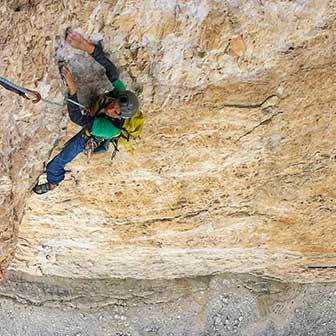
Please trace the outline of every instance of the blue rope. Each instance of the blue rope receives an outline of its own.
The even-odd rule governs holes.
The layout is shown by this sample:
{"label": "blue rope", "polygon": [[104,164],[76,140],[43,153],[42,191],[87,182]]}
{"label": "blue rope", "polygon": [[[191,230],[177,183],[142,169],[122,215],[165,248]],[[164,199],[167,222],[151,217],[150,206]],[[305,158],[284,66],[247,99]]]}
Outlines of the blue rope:
{"label": "blue rope", "polygon": [[0,76],[0,83],[4,84],[4,87],[10,90],[11,90],[11,88],[16,90],[23,94],[28,96],[29,97],[33,99],[37,97],[32,93],[28,91],[28,90],[14,83],[13,83],[6,79]]}

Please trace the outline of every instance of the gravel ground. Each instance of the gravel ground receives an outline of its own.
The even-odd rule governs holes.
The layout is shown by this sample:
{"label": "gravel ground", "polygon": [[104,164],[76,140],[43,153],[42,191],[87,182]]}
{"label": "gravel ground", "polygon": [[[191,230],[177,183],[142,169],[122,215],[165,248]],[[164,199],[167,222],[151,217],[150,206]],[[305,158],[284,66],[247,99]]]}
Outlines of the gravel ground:
{"label": "gravel ground", "polygon": [[142,335],[183,336],[227,336],[231,335],[258,336],[292,335],[299,336],[336,335],[336,284],[288,284],[250,275],[241,275],[227,274],[189,279],[144,281],[131,279],[123,280],[89,280],[30,278],[25,275],[11,274],[0,287],[0,335],[45,336],[53,335],[90,336],[138,336]]}

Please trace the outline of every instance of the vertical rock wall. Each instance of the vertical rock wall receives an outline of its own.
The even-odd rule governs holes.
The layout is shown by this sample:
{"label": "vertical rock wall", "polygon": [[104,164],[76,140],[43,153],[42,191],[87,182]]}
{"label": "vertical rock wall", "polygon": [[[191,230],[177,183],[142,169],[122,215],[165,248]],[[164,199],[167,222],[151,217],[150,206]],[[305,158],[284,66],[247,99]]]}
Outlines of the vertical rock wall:
{"label": "vertical rock wall", "polygon": [[[53,99],[62,99],[55,59],[62,57],[69,61],[77,78],[82,102],[94,91],[107,89],[108,83],[94,79],[103,76],[102,71],[86,56],[65,46],[61,36],[68,25],[76,28],[94,41],[102,41],[111,58],[121,70],[121,78],[140,95],[146,117],[146,129],[134,157],[122,152],[111,166],[109,156],[94,158],[88,167],[85,158],[79,158],[71,166],[72,173],[58,190],[41,197],[32,197],[28,202],[27,213],[22,223],[18,251],[12,269],[37,274],[86,277],[116,277],[157,278],[191,276],[221,271],[250,271],[295,280],[332,279],[335,247],[334,234],[335,126],[333,122],[335,95],[335,3],[331,1],[215,1],[205,0],[181,2],[167,1],[80,1],[56,2],[40,0],[20,3],[12,1],[1,5],[2,27],[17,27],[2,36],[1,66],[5,76],[31,87],[37,86],[43,94]],[[1,90],[1,108],[11,127],[2,124],[3,203],[1,238],[2,261],[14,250],[15,234],[29,190],[55,140],[61,137],[65,111],[41,106],[34,107]],[[78,129],[68,127],[68,137]]]}

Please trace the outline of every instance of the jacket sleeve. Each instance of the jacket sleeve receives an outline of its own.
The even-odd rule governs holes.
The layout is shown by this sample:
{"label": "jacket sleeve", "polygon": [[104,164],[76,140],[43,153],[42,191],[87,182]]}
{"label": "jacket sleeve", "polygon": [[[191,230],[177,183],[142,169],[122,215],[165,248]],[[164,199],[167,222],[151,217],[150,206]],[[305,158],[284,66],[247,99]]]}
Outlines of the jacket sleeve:
{"label": "jacket sleeve", "polygon": [[119,75],[118,71],[116,67],[106,56],[103,51],[101,46],[99,45],[95,45],[95,48],[92,54],[92,57],[101,65],[105,68],[106,74],[106,75],[110,81],[112,83],[118,79]]}
{"label": "jacket sleeve", "polygon": [[[81,114],[81,110],[80,107],[68,101],[67,102],[67,106],[69,114],[71,121],[84,128],[90,131],[93,124],[93,121],[95,119],[90,116]],[[71,96],[69,94],[68,98],[76,102],[78,102],[77,94],[75,94]]]}

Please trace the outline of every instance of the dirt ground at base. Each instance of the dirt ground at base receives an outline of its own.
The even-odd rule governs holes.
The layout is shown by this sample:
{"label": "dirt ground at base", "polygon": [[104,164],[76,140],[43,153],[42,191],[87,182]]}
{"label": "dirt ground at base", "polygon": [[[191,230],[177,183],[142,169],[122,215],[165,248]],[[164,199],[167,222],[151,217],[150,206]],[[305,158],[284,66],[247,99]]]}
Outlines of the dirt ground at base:
{"label": "dirt ground at base", "polygon": [[11,274],[7,280],[0,287],[0,336],[57,336],[109,336],[153,336],[226,336],[233,335],[266,336],[300,336],[319,335],[327,336],[336,335],[336,283],[307,284],[284,283],[247,274],[225,274],[188,279],[162,280],[140,280],[130,279],[114,280],[48,279],[44,278],[34,279],[24,275]]}

